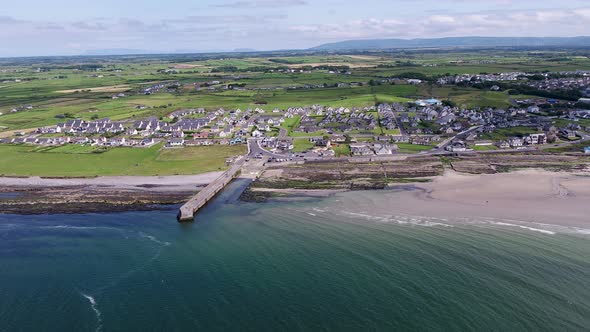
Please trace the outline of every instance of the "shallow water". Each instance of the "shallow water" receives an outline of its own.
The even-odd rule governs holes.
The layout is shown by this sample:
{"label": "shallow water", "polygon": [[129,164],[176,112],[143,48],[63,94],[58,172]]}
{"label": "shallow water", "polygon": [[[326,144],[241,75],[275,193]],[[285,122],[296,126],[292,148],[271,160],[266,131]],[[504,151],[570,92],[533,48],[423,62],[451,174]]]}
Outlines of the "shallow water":
{"label": "shallow water", "polygon": [[348,193],[329,198],[255,204],[236,202],[237,191],[242,184],[235,183],[200,213],[195,224],[177,224],[174,210],[107,214],[28,216],[0,215],[0,331],[301,331],[305,330],[362,331],[370,330],[435,331],[467,330],[490,331],[580,331],[590,328],[590,236],[580,229],[540,225],[524,225],[517,221],[469,218],[458,220],[402,215],[371,208],[370,201],[381,202],[383,195],[397,194],[378,192]]}

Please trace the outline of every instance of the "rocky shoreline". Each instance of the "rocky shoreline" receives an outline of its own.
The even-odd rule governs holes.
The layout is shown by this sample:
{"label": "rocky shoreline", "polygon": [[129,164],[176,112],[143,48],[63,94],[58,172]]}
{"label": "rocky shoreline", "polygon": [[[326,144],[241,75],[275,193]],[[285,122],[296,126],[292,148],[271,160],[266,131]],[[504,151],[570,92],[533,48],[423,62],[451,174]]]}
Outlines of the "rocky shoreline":
{"label": "rocky shoreline", "polygon": [[221,172],[212,172],[196,175],[166,176],[131,176],[80,178],[5,177],[0,177],[0,213],[19,214],[64,214],[113,212],[166,209],[185,202],[193,195],[221,174]]}
{"label": "rocky shoreline", "polygon": [[113,212],[150,210],[162,209],[185,202],[195,192],[186,190],[176,191],[157,191],[157,187],[149,190],[139,190],[104,187],[70,186],[52,187],[25,186],[0,186],[0,213],[29,215],[34,214],[63,214],[86,213]]}

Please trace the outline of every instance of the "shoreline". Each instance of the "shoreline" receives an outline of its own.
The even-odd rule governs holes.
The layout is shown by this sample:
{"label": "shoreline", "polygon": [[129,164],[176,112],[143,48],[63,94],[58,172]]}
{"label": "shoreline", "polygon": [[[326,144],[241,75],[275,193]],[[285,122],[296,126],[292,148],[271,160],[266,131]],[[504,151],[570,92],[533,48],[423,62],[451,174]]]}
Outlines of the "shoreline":
{"label": "shoreline", "polygon": [[[539,223],[558,226],[579,227],[590,227],[587,204],[590,200],[590,171],[580,172],[551,171],[540,169],[527,169],[506,173],[484,174],[468,174],[446,169],[443,175],[434,177],[431,182],[419,182],[399,184],[392,184],[383,190],[318,189],[314,190],[302,189],[292,189],[252,188],[253,192],[264,193],[268,200],[283,200],[292,197],[326,197],[344,195],[354,195],[367,206],[372,206],[368,213],[421,216],[435,218],[467,219],[474,218],[507,220],[517,223]],[[369,193],[378,191],[384,194],[377,197]],[[359,203],[359,209],[364,209],[363,205]],[[371,201],[364,198],[370,195]]]}
{"label": "shoreline", "polygon": [[138,177],[127,176],[115,177],[75,178],[44,178],[38,177],[16,178],[0,177],[0,214],[18,214],[22,215],[43,214],[59,214],[112,212],[161,210],[184,202],[219,176],[220,172],[211,172],[197,175]]}
{"label": "shoreline", "polygon": [[106,176],[83,178],[67,178],[45,177],[34,176],[30,177],[0,177],[0,193],[2,188],[19,187],[25,188],[28,187],[74,187],[78,186],[99,187],[108,187],[116,189],[134,189],[143,190],[157,187],[161,190],[169,189],[172,190],[191,190],[195,188],[206,186],[224,172],[209,172],[204,174],[190,175],[160,176]]}
{"label": "shoreline", "polygon": [[[261,184],[248,186],[239,199],[248,202],[282,201],[297,198],[326,198],[338,195],[355,195],[362,199],[364,192],[383,192],[376,204],[374,210],[435,217],[463,218],[467,217],[500,218],[561,225],[580,226],[590,226],[585,206],[590,200],[590,170],[560,171],[532,168],[502,173],[478,174],[459,172],[446,167],[439,175],[411,178],[399,178],[378,186],[372,182],[349,184],[335,180],[329,185],[317,187],[295,187],[273,186],[282,182],[276,176],[282,176],[282,170],[270,170]],[[133,177],[110,177],[63,179],[31,177],[27,178],[10,178],[0,177],[0,214],[58,214],[161,210],[185,202],[217,176],[219,171],[191,176]],[[293,184],[299,183],[295,177]]]}

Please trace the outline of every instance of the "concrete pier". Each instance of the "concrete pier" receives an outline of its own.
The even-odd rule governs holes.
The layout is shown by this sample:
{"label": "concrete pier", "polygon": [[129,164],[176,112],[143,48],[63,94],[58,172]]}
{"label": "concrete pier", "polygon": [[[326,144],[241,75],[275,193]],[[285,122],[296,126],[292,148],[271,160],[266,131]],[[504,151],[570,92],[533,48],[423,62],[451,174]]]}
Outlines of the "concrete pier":
{"label": "concrete pier", "polygon": [[198,193],[185,204],[180,209],[178,216],[178,221],[183,222],[194,221],[194,216],[198,210],[208,203],[213,198],[227,185],[237,176],[241,168],[245,162],[245,158],[242,157],[238,160],[225,172],[219,177]]}

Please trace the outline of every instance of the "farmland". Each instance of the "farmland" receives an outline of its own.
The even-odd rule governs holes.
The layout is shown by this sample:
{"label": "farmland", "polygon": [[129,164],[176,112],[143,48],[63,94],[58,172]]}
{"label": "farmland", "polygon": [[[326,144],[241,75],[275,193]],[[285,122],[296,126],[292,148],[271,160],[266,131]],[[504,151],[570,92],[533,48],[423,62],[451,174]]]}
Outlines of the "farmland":
{"label": "farmland", "polygon": [[[97,116],[120,120],[151,116],[162,117],[172,110],[185,107],[226,108],[249,108],[264,104],[265,108],[281,108],[319,104],[335,107],[362,107],[379,103],[405,102],[413,99],[432,97],[452,100],[459,105],[483,107],[505,107],[510,105],[510,98],[506,92],[483,91],[471,88],[398,85],[385,85],[369,86],[369,81],[411,73],[434,77],[442,75],[493,72],[589,69],[590,60],[583,57],[565,57],[560,61],[551,60],[561,54],[509,51],[484,54],[476,51],[468,52],[429,53],[425,51],[412,53],[383,53],[358,55],[316,54],[297,54],[259,55],[228,57],[216,56],[190,56],[77,58],[47,63],[16,59],[0,61],[0,112],[0,131],[37,127],[59,123],[65,114],[73,118],[89,119]],[[171,93],[165,92],[149,95],[138,93],[143,87],[160,82],[179,82],[182,87]],[[195,84],[213,81],[221,82],[213,89],[195,89]],[[23,104],[30,104],[34,109],[13,114],[9,110]],[[334,73],[331,68],[348,68],[345,74]],[[244,86],[245,90],[221,89],[232,85]],[[298,65],[297,70],[285,72],[278,69],[294,66]],[[112,94],[125,93],[126,98],[112,99]],[[363,86],[350,87],[350,83],[359,83]],[[136,105],[145,105],[146,109],[137,109]],[[491,59],[491,63],[479,63]]]}

